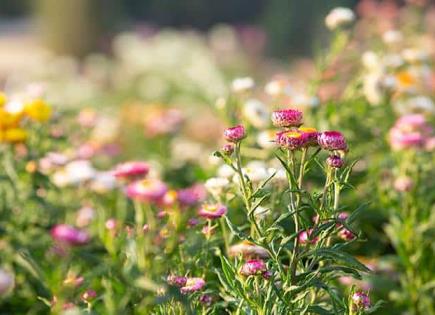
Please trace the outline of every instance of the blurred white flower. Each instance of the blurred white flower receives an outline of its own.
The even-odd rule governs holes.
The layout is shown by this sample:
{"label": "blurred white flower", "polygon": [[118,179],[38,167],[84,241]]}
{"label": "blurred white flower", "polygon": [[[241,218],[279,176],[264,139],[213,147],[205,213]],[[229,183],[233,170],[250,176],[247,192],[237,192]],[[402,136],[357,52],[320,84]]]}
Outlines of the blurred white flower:
{"label": "blurred white flower", "polygon": [[363,86],[363,92],[369,103],[373,105],[377,105],[380,104],[384,96],[382,87],[381,82],[382,78],[382,74],[378,73],[372,73],[370,74],[369,74],[364,77]]}
{"label": "blurred white flower", "polygon": [[225,188],[229,185],[229,180],[225,178],[218,177],[214,177],[209,179],[205,182],[205,187],[209,193],[216,196],[222,193]]}
{"label": "blurred white flower", "polygon": [[246,92],[252,89],[254,89],[253,88],[255,84],[254,80],[250,77],[241,77],[243,78],[238,78],[234,79],[232,83],[231,88],[233,92],[238,93]]}
{"label": "blurred white flower", "polygon": [[265,85],[265,92],[269,95],[275,97],[283,95],[285,95],[289,96],[293,94],[293,91],[290,85],[287,80],[283,79],[276,79],[269,82]]}
{"label": "blurred white flower", "polygon": [[370,71],[378,71],[381,66],[382,68],[379,56],[374,52],[372,51],[367,51],[363,53],[362,58],[362,63],[365,68]]}
{"label": "blurred white flower", "polygon": [[398,44],[403,41],[403,35],[400,31],[396,30],[389,30],[383,34],[382,38],[385,44],[391,45],[395,45]]}
{"label": "blurred white flower", "polygon": [[407,48],[409,49],[404,49],[402,52],[402,56],[407,62],[412,63],[424,62],[425,61],[428,59],[428,55],[426,51],[418,49],[412,48]]}
{"label": "blurred white flower", "polygon": [[247,121],[257,128],[266,128],[270,121],[270,114],[266,107],[264,103],[256,99],[249,99],[244,103],[242,110],[243,115]]}
{"label": "blurred white flower", "polygon": [[355,16],[352,10],[348,8],[340,7],[336,7],[338,8],[335,8],[329,13],[325,19],[325,23],[327,27],[331,30],[335,30],[339,27],[349,24],[354,21],[355,17]]}
{"label": "blurred white flower", "polygon": [[117,181],[115,177],[111,171],[108,171],[104,172],[97,172],[91,182],[90,186],[93,191],[100,193],[104,193],[112,190],[116,188],[117,186]]}
{"label": "blurred white flower", "polygon": [[77,185],[84,182],[91,180],[98,173],[96,171],[88,160],[77,160],[69,163],[62,169],[54,173],[52,179],[56,186],[63,187],[69,185]]}
{"label": "blurred white flower", "polygon": [[229,165],[225,164],[224,164],[220,166],[217,171],[217,175],[220,177],[226,178],[230,178],[230,177],[234,176],[235,172]]}
{"label": "blurred white flower", "polygon": [[259,146],[265,149],[268,149],[276,147],[275,139],[276,137],[276,131],[274,130],[266,130],[260,132],[257,137],[257,142]]}

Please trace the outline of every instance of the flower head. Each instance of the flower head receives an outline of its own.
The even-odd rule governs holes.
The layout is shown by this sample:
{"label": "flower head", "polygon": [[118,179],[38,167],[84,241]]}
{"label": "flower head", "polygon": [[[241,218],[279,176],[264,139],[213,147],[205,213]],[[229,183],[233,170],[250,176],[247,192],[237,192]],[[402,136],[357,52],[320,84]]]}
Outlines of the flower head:
{"label": "flower head", "polygon": [[205,199],[206,195],[206,191],[204,186],[199,184],[196,184],[192,186],[184,189],[182,189],[177,192],[177,196],[178,200],[181,205],[190,206],[194,205],[201,201]]}
{"label": "flower head", "polygon": [[303,118],[303,114],[301,111],[293,109],[286,109],[282,110],[279,110],[272,112],[272,121],[274,126],[279,127],[298,127],[303,124],[302,123]]}
{"label": "flower head", "polygon": [[313,230],[311,227],[310,229],[299,232],[298,236],[298,240],[300,244],[304,245],[310,243],[310,244],[314,244],[317,243],[318,239],[318,237],[317,236],[313,238],[311,236],[313,232]]}
{"label": "flower head", "polygon": [[325,19],[325,23],[329,30],[334,30],[342,26],[344,26],[350,24],[355,18],[355,16],[352,10],[348,8],[340,7],[336,7],[338,8],[335,8],[329,13]]}
{"label": "flower head", "polygon": [[187,278],[183,276],[172,275],[168,275],[167,279],[167,283],[170,285],[174,286],[181,287],[185,286],[187,282]]}
{"label": "flower head", "polygon": [[430,138],[432,133],[432,129],[428,123],[423,115],[419,114],[412,114],[403,116],[397,120],[395,124],[391,129],[389,134],[389,138],[390,144],[393,150],[416,149],[420,149],[424,147],[426,143]]}
{"label": "flower head", "polygon": [[346,228],[342,228],[338,233],[338,236],[342,239],[346,241],[350,241],[354,239],[356,237],[355,234]]}
{"label": "flower head", "polygon": [[210,220],[219,218],[226,214],[227,210],[227,207],[223,205],[219,204],[204,204],[199,210],[198,214],[202,217]]}
{"label": "flower head", "polygon": [[14,285],[14,278],[12,274],[3,269],[0,269],[0,296],[1,296],[11,291]]}
{"label": "flower head", "polygon": [[302,133],[302,134],[305,139],[305,145],[308,146],[316,146],[318,145],[317,138],[319,133],[318,132],[315,128],[307,127],[301,127],[297,130]]}
{"label": "flower head", "polygon": [[39,122],[44,122],[50,119],[50,118],[52,114],[52,110],[50,106],[42,100],[40,99],[36,99],[26,104],[24,108],[25,113],[32,119]]}
{"label": "flower head", "polygon": [[81,295],[81,299],[85,302],[88,303],[93,300],[97,297],[97,293],[93,290],[92,289],[88,289]]}
{"label": "flower head", "polygon": [[234,151],[234,145],[232,143],[229,143],[225,144],[222,148],[223,155],[224,154],[228,156],[232,155],[232,154]]}
{"label": "flower head", "polygon": [[325,150],[333,151],[337,150],[342,151],[346,151],[347,149],[347,144],[345,138],[342,133],[341,133],[337,131],[326,131],[319,134],[317,139],[320,147]]}
{"label": "flower head", "polygon": [[289,150],[298,150],[306,146],[308,142],[306,141],[308,140],[307,136],[300,132],[296,130],[289,130],[291,131],[286,131],[278,132],[276,135],[276,141],[281,147],[286,149]]}
{"label": "flower head", "polygon": [[204,279],[195,277],[196,278],[187,278],[185,285],[180,289],[181,293],[184,294],[191,293],[199,291],[204,287],[206,283]]}
{"label": "flower head", "polygon": [[344,161],[340,156],[336,155],[332,155],[328,157],[326,161],[329,166],[333,168],[340,168],[344,165]]}
{"label": "flower head", "polygon": [[356,309],[367,309],[371,306],[371,302],[369,297],[366,293],[361,291],[356,291],[352,296],[352,301]]}
{"label": "flower head", "polygon": [[156,179],[143,179],[145,180],[136,181],[132,183],[127,186],[126,193],[128,197],[134,199],[147,202],[156,202],[160,200],[166,193],[168,189],[166,185],[162,182]]}
{"label": "flower head", "polygon": [[237,126],[225,129],[224,132],[224,136],[227,141],[231,142],[236,143],[240,141],[246,137],[245,130],[244,126],[240,125],[237,125]]}
{"label": "flower head", "polygon": [[51,229],[51,235],[53,239],[59,242],[74,246],[83,245],[89,242],[90,238],[89,234],[82,230],[77,229],[69,225],[65,224],[58,224]]}
{"label": "flower head", "polygon": [[267,269],[266,265],[264,261],[260,259],[253,259],[255,260],[250,260],[243,264],[241,268],[240,273],[245,276],[260,275],[264,273]]}
{"label": "flower head", "polygon": [[243,241],[239,243],[230,247],[229,254],[232,256],[236,256],[240,255],[245,258],[256,258],[258,257],[267,258],[269,255],[268,251],[262,247],[254,244],[254,243],[247,241]]}
{"label": "flower head", "polygon": [[148,163],[141,161],[131,161],[121,164],[117,165],[113,173],[116,178],[121,179],[129,179],[127,180],[142,178],[146,176],[149,173],[150,167]]}

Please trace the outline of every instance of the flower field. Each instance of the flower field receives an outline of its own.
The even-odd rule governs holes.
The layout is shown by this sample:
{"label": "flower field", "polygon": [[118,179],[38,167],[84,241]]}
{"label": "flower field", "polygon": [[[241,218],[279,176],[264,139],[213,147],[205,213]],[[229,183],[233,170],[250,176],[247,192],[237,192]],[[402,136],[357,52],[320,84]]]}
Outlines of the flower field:
{"label": "flower field", "polygon": [[118,34],[113,40],[110,55],[94,54],[80,60],[49,55],[41,62],[20,73],[9,74],[0,88],[0,314],[233,314],[237,315],[338,314],[435,315],[435,126],[435,7],[428,1],[413,1],[400,7],[392,2],[362,1],[355,11],[340,6],[330,11],[324,20],[329,42],[312,58],[278,63],[254,51],[261,34],[253,30],[243,33],[224,25],[207,32],[159,30],[148,36],[135,32]]}

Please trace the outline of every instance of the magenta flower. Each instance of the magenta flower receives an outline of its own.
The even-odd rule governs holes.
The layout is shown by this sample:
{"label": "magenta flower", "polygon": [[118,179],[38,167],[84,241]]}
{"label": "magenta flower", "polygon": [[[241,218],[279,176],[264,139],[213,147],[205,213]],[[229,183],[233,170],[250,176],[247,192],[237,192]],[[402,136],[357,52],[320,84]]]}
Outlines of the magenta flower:
{"label": "magenta flower", "polygon": [[195,292],[199,291],[204,287],[206,283],[204,279],[200,278],[187,278],[187,280],[185,284],[180,290],[182,294],[192,293]]}
{"label": "magenta flower", "polygon": [[91,302],[93,300],[97,297],[97,293],[93,290],[91,289],[87,289],[81,296],[82,300],[87,303]]}
{"label": "magenta flower", "polygon": [[326,161],[328,165],[332,168],[340,168],[344,165],[344,161],[340,156],[336,155],[332,155],[328,157]]}
{"label": "magenta flower", "polygon": [[279,110],[272,112],[272,121],[274,126],[279,127],[298,127],[303,124],[302,123],[303,118],[303,114],[301,111],[293,109],[286,109],[282,110]]}
{"label": "magenta flower", "polygon": [[356,291],[352,296],[352,301],[354,305],[357,309],[367,309],[371,306],[371,302],[369,297],[366,293],[361,291]]}
{"label": "magenta flower", "polygon": [[317,138],[318,138],[319,133],[315,128],[307,127],[302,127],[297,130],[302,134],[305,139],[305,146],[309,147],[310,146],[318,146]]}
{"label": "magenta flower", "polygon": [[266,265],[264,261],[260,259],[256,259],[254,260],[250,260],[243,264],[241,268],[240,273],[245,276],[260,275],[261,275],[267,271],[267,269]]}
{"label": "magenta flower", "polygon": [[87,232],[75,228],[69,225],[65,224],[58,224],[51,229],[51,235],[53,239],[59,242],[74,246],[79,245],[83,245],[89,242],[90,238]]}
{"label": "magenta flower", "polygon": [[166,185],[162,182],[158,180],[154,179],[146,179],[144,180],[136,181],[132,183],[127,186],[126,193],[128,197],[136,200],[148,202],[156,202],[160,200],[166,193],[168,189]]}
{"label": "magenta flower", "polygon": [[237,125],[237,126],[225,129],[224,132],[224,138],[229,142],[237,143],[246,137],[245,130],[245,128],[241,125]]}
{"label": "magenta flower", "polygon": [[276,135],[276,142],[282,147],[288,150],[297,150],[302,148],[308,144],[308,137],[302,133],[298,131],[281,131],[283,132],[278,132]]}
{"label": "magenta flower", "polygon": [[199,209],[198,214],[202,217],[210,220],[219,218],[226,214],[227,210],[227,207],[223,205],[219,204],[205,204]]}
{"label": "magenta flower", "polygon": [[196,204],[204,200],[206,196],[206,191],[204,186],[200,184],[196,184],[192,186],[178,191],[177,196],[179,203],[184,206],[191,206]]}
{"label": "magenta flower", "polygon": [[222,151],[224,155],[230,156],[234,151],[234,145],[232,143],[228,143],[226,144],[222,147]]}
{"label": "magenta flower", "polygon": [[144,177],[149,173],[150,167],[148,163],[141,161],[131,161],[129,162],[123,163],[116,166],[115,170],[113,172],[114,176],[119,179],[125,179],[129,180],[142,178]]}
{"label": "magenta flower", "polygon": [[298,236],[298,240],[300,244],[304,245],[310,243],[310,244],[314,244],[317,243],[318,239],[318,237],[317,236],[313,238],[311,236],[312,232],[313,234],[313,230],[311,227],[310,229],[299,232]]}
{"label": "magenta flower", "polygon": [[343,228],[338,232],[338,236],[342,239],[346,241],[350,241],[352,240],[356,237],[353,232],[345,228]]}
{"label": "magenta flower", "polygon": [[318,136],[318,143],[321,148],[325,150],[334,151],[336,150],[345,151],[347,150],[347,144],[345,138],[341,132],[335,131],[327,131],[320,133]]}
{"label": "magenta flower", "polygon": [[211,305],[213,301],[213,297],[212,296],[207,294],[204,294],[200,296],[199,301],[201,304],[209,306]]}
{"label": "magenta flower", "polygon": [[187,282],[187,278],[183,276],[169,275],[168,275],[167,279],[167,283],[170,285],[174,286],[181,287],[185,286]]}

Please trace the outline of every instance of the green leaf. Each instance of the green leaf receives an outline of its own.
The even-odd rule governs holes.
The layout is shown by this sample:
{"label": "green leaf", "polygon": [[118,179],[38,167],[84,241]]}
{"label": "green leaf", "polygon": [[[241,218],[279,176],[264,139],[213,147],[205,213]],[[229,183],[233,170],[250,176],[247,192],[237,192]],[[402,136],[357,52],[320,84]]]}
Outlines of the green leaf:
{"label": "green leaf", "polygon": [[352,256],[346,252],[340,251],[336,249],[324,248],[320,248],[308,252],[303,256],[309,256],[313,255],[319,257],[323,259],[331,259],[336,262],[341,262],[347,265],[360,271],[367,272],[371,271],[367,267]]}

